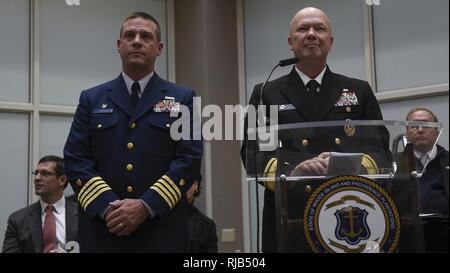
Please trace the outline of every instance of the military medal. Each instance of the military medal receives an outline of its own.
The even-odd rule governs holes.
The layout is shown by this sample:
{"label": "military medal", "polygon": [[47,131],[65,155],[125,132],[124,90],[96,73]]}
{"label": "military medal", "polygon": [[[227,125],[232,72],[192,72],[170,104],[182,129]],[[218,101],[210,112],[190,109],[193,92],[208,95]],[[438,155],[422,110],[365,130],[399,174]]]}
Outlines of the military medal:
{"label": "military medal", "polygon": [[153,108],[153,112],[179,112],[180,110],[180,103],[171,98],[172,99],[165,99],[160,101],[156,104],[155,104]]}
{"label": "military medal", "polygon": [[355,92],[350,91],[347,89],[343,89],[342,93],[340,97],[336,103],[335,106],[345,106],[349,107],[352,106],[359,105],[358,99],[355,93]]}

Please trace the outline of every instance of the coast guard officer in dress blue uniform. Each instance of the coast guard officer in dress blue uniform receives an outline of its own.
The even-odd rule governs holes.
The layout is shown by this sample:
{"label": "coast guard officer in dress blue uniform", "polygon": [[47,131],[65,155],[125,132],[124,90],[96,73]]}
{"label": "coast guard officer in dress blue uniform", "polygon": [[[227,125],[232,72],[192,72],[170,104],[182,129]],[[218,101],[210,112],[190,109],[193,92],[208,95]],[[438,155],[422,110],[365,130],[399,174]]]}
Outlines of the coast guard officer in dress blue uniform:
{"label": "coast guard officer in dress blue uniform", "polygon": [[124,20],[117,43],[117,47],[122,61],[122,72],[116,79],[82,92],[64,150],[66,172],[80,205],[79,222],[79,240],[81,252],[187,252],[189,248],[188,223],[186,192],[199,175],[202,155],[202,140],[188,139],[175,140],[171,138],[170,127],[177,118],[170,115],[176,111],[179,115],[180,106],[185,105],[190,109],[191,129],[194,117],[192,115],[194,91],[161,79],[154,71],[155,60],[161,53],[163,46],[158,22],[151,16],[142,12],[135,12]]}

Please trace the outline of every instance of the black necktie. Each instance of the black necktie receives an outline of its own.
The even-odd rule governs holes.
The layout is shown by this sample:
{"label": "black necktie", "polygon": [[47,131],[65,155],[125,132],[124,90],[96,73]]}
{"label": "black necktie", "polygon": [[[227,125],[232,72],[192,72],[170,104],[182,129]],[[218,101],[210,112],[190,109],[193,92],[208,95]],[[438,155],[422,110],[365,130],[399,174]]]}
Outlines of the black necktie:
{"label": "black necktie", "polygon": [[315,80],[310,80],[307,84],[306,86],[307,94],[310,100],[310,102],[314,104],[317,98],[318,94],[318,89],[320,86],[320,84]]}
{"label": "black necktie", "polygon": [[318,93],[318,89],[320,86],[320,84],[315,80],[310,80],[307,84],[306,86],[308,93],[311,92],[315,93],[316,94]]}
{"label": "black necktie", "polygon": [[140,85],[138,82],[134,82],[132,85],[131,90],[132,92],[131,97],[131,101],[133,108],[134,109],[135,109],[139,101],[139,97]]}

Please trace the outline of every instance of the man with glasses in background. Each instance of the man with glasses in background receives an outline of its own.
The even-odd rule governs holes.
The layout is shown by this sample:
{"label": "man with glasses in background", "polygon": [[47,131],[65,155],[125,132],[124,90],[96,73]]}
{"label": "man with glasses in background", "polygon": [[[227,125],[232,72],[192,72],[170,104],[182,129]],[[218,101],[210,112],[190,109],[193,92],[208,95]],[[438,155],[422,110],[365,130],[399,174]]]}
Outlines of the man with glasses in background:
{"label": "man with glasses in background", "polygon": [[63,193],[68,183],[65,173],[63,159],[57,156],[49,155],[40,159],[36,168],[32,173],[34,177],[35,194],[39,196],[40,200],[33,204],[25,208],[19,210],[10,215],[5,235],[3,246],[3,253],[41,253],[62,252],[66,251],[65,246],[67,242],[76,240],[78,211],[77,204],[66,200]]}
{"label": "man with glasses in background", "polygon": [[[425,246],[426,252],[448,252],[449,238],[449,224],[448,220],[449,210],[449,151],[436,143],[439,134],[438,127],[416,126],[407,126],[406,135],[409,143],[405,148],[402,154],[402,164],[411,168],[416,165],[419,171],[424,170],[421,177],[418,180],[418,187],[423,226],[424,230]],[[436,115],[429,109],[422,107],[411,109],[407,115],[406,120],[420,122],[438,122]]]}

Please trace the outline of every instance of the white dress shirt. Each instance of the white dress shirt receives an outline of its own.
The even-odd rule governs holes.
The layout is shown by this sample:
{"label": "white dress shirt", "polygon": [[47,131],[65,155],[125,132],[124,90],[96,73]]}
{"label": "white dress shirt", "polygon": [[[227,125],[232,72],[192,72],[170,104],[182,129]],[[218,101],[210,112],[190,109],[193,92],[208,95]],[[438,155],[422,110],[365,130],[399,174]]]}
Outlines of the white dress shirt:
{"label": "white dress shirt", "polygon": [[[298,74],[302,80],[305,86],[310,80],[314,80],[318,82],[320,86],[321,84],[322,86],[322,82],[324,74],[326,70],[326,65],[325,67],[319,74],[315,79],[312,79],[301,71],[295,66],[295,69]],[[320,88],[318,88],[317,92],[320,92]]]}
{"label": "white dress shirt", "polygon": [[[140,80],[138,82],[140,86],[140,89],[138,93],[140,99],[142,95],[142,94],[146,87],[148,83],[154,74],[153,70],[152,72]],[[132,92],[131,89],[132,85],[135,81],[124,72],[122,72],[122,76],[124,80],[128,91],[131,97]]]}
{"label": "white dress shirt", "polygon": [[[437,149],[435,145],[432,150],[424,154],[424,153],[414,150],[414,154],[417,159],[421,162],[425,170],[426,165],[434,159],[437,155]],[[422,156],[425,155],[427,156]]]}

